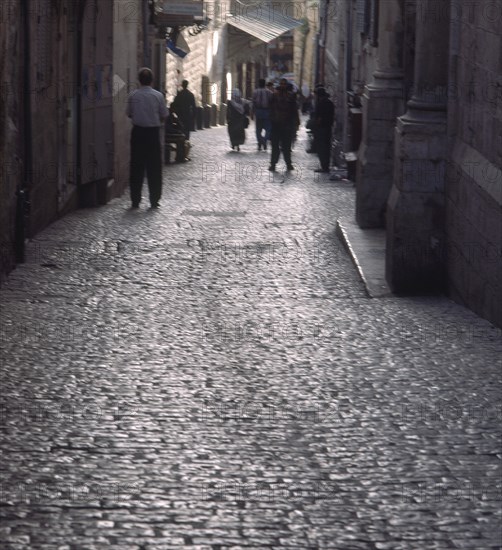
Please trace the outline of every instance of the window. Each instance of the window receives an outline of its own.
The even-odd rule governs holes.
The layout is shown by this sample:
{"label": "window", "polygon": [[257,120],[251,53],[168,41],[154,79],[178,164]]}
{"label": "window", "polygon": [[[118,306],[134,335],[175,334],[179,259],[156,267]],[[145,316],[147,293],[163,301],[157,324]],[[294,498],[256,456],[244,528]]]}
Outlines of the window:
{"label": "window", "polygon": [[356,0],[356,28],[357,32],[365,34],[366,6],[367,0]]}
{"label": "window", "polygon": [[378,46],[378,20],[379,0],[356,0],[356,31],[368,37],[372,46]]}

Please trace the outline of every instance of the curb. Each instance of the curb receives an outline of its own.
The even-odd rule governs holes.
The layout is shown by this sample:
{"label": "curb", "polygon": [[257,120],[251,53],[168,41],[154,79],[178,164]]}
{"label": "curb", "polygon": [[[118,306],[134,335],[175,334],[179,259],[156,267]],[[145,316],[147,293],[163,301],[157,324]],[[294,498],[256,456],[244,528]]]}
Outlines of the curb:
{"label": "curb", "polygon": [[[336,222],[335,233],[342,243],[345,249],[349,255],[353,263],[360,278],[364,285],[366,293],[370,298],[379,298],[394,295],[385,280],[385,276],[384,269],[379,270],[378,277],[369,278],[367,275],[370,265],[363,265],[358,257],[358,253],[362,256],[365,251],[362,247],[360,250],[355,250],[351,242],[347,228],[348,223],[342,218],[338,218]],[[374,270],[375,267],[374,262],[371,266]],[[359,232],[365,231],[357,228]]]}

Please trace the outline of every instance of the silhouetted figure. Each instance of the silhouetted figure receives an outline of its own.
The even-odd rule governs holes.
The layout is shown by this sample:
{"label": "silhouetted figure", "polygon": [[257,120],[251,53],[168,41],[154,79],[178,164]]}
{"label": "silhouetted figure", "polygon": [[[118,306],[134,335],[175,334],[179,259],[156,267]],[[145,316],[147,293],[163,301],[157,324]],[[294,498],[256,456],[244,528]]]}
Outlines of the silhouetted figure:
{"label": "silhouetted figure", "polygon": [[270,171],[275,171],[276,165],[279,159],[281,151],[287,166],[287,170],[294,170],[291,159],[291,146],[293,133],[296,129],[298,124],[298,113],[295,95],[287,89],[288,82],[284,78],[280,80],[278,89],[275,91],[271,101],[271,135],[272,147],[271,162],[269,168]]}
{"label": "silhouetted figure", "polygon": [[316,98],[314,116],[314,131],[316,147],[321,166],[316,172],[329,172],[332,136],[332,128],[334,121],[335,108],[333,102],[329,99],[329,95],[323,87],[319,87],[315,89]]}
{"label": "silhouetted figure", "polygon": [[248,111],[248,107],[242,99],[240,90],[236,88],[232,91],[231,100],[228,101],[227,112],[227,127],[232,149],[236,149],[240,152],[240,145],[244,144],[245,140],[245,131],[246,115]]}
{"label": "silhouetted figure", "polygon": [[312,138],[309,149],[307,149],[307,153],[317,154],[317,148],[314,129],[315,125],[315,118],[314,114],[315,112],[316,94],[316,90],[321,87],[324,88],[324,83],[317,83],[315,86],[313,96],[311,102],[310,110],[309,119],[306,124],[306,128],[312,132]]}
{"label": "silhouetted figure", "polygon": [[188,80],[182,80],[182,89],[177,94],[170,107],[178,116],[184,128],[186,139],[189,140],[190,136],[190,130],[192,126],[195,114],[196,104],[194,94],[188,90]]}
{"label": "silhouetted figure", "polygon": [[292,131],[292,146],[295,144],[297,136],[297,132],[300,124],[299,114],[298,113],[299,105],[299,101],[297,91],[295,91],[295,88],[291,82],[288,82],[287,87],[286,87],[288,91],[292,94],[293,94],[296,104],[296,124],[293,128]]}

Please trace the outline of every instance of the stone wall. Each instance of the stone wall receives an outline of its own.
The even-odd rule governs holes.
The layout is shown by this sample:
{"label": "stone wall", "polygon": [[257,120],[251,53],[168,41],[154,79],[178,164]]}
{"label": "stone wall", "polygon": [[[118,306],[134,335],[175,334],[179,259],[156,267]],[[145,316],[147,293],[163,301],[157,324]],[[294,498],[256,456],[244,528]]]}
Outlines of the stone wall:
{"label": "stone wall", "polygon": [[325,74],[324,83],[336,108],[336,122],[335,131],[338,138],[342,140],[345,122],[346,86],[345,63],[347,24],[346,16],[348,7],[345,0],[337,0],[328,4],[327,17],[327,29],[325,47],[325,59],[324,70]]}
{"label": "stone wall", "polygon": [[0,4],[0,206],[0,282],[14,264],[14,228],[16,208],[16,189],[22,182],[21,120],[22,96],[19,92],[19,87],[22,83],[21,65],[18,60],[22,59],[21,37],[22,27],[20,9],[18,3],[7,2]]}
{"label": "stone wall", "polygon": [[319,2],[312,0],[305,0],[300,2],[296,2],[294,10],[290,10],[286,13],[304,22],[302,26],[294,30],[294,72],[296,76],[298,86],[301,87],[305,81],[312,90],[315,83],[315,59],[316,35],[318,31],[319,11]]}
{"label": "stone wall", "polygon": [[[166,58],[167,64],[167,73],[166,84],[168,103],[172,102],[178,90],[181,86],[181,81],[185,79],[189,81],[189,90],[194,93],[197,105],[201,105],[202,95],[202,81],[204,76],[208,76],[212,68],[212,57],[211,53],[213,32],[208,31],[204,31],[196,36],[190,36],[186,30],[182,33],[191,50],[189,54],[183,59],[168,51]],[[212,80],[210,79],[212,85],[219,86],[219,83],[214,84]]]}
{"label": "stone wall", "polygon": [[[23,187],[27,190],[30,203],[29,215],[19,218],[26,222],[24,236],[29,238],[58,218],[81,205],[103,203],[124,190],[128,181],[130,123],[125,114],[126,98],[131,84],[135,86],[138,66],[143,57],[143,19],[142,0],[116,0],[112,2],[86,3],[80,0],[38,0],[29,3],[7,2],[0,3],[0,167],[0,233],[0,279],[15,265],[14,244],[16,235],[22,237],[22,232],[16,229],[16,189]],[[88,182],[99,181],[100,187],[93,188],[94,200],[86,201],[76,189],[79,178]],[[24,19],[21,7],[27,5],[28,13]],[[106,136],[106,147],[101,146]]]}
{"label": "stone wall", "polygon": [[[31,42],[30,71],[31,89],[30,102],[33,155],[33,171],[30,180],[30,234],[31,236],[57,218],[58,209],[57,181],[58,145],[58,135],[60,118],[59,101],[59,86],[65,87],[66,74],[58,72],[58,43],[51,38],[58,33],[57,17],[50,0],[40,0],[37,5],[37,9],[30,12],[30,30]],[[71,86],[76,83],[69,80],[67,84]]]}
{"label": "stone wall", "polygon": [[[128,93],[137,87],[137,75],[141,61],[138,58],[137,52],[142,50],[142,36],[141,17],[131,18],[130,13],[141,13],[141,0],[115,0],[115,13],[113,35],[113,68],[114,72],[113,95],[114,143],[114,164],[115,194],[120,194],[120,192],[127,188],[129,180],[130,134],[132,125],[126,114],[127,99]],[[129,44],[127,48],[123,47],[124,43]],[[130,6],[135,6],[134,11]]]}
{"label": "stone wall", "polygon": [[448,124],[451,147],[451,156],[446,177],[446,199],[448,284],[452,297],[461,302],[499,326],[502,326],[502,286],[501,282],[502,264],[502,37],[500,30],[502,23],[502,4],[480,1],[477,6],[454,3],[452,13],[452,31],[450,65],[449,108]]}
{"label": "stone wall", "polygon": [[[351,150],[350,138],[351,124],[347,102],[347,91],[351,91],[362,97],[365,86],[372,82],[376,64],[376,49],[372,36],[369,32],[369,26],[362,23],[365,19],[363,4],[367,12],[366,17],[369,21],[370,3],[362,3],[358,0],[332,0],[327,5],[327,16],[324,63],[324,82],[337,107],[336,116],[336,134],[338,139],[342,140],[346,151]],[[347,71],[347,63],[350,56],[351,60],[350,71]]]}
{"label": "stone wall", "polygon": [[204,80],[209,78],[209,95],[219,103],[221,95],[221,84],[225,69],[226,17],[227,10],[225,2],[217,2],[211,0],[205,3],[205,9],[210,21],[209,26],[194,37],[189,31],[194,29],[185,29],[181,32],[191,51],[183,59],[168,51],[166,58],[166,88],[168,104],[172,101],[181,85],[181,81],[185,79],[189,81],[189,89],[194,93],[197,105],[201,105],[203,97]]}

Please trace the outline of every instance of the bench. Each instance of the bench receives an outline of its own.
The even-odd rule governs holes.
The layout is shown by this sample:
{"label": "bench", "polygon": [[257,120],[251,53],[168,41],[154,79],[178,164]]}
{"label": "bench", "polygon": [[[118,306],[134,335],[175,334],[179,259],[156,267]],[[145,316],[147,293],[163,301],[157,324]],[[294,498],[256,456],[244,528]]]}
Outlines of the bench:
{"label": "bench", "polygon": [[175,162],[185,162],[185,143],[186,139],[184,134],[170,134],[166,132],[165,134],[164,147],[164,163],[169,165],[170,161],[171,151],[176,151]]}

